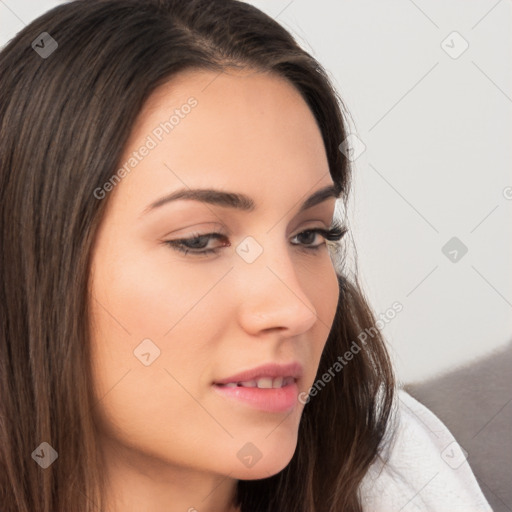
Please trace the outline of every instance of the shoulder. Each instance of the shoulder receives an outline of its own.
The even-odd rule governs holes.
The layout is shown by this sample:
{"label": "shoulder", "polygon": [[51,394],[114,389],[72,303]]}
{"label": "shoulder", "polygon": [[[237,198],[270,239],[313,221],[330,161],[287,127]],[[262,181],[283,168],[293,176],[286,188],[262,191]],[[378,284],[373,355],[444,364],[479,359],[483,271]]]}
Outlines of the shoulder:
{"label": "shoulder", "polygon": [[393,412],[388,431],[379,455],[366,474],[360,488],[361,501],[365,512],[387,512],[391,511],[410,512],[493,512],[485,498],[468,463],[467,454],[447,428],[435,414],[402,389],[397,389]]}

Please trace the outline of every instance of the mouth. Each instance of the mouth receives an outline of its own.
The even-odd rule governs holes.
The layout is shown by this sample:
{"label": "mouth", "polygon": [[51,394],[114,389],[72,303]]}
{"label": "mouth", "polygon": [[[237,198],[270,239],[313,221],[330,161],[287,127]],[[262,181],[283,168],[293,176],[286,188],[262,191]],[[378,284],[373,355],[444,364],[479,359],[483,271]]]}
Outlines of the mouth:
{"label": "mouth", "polygon": [[222,388],[230,388],[243,387],[247,388],[270,389],[279,389],[294,383],[297,381],[294,377],[289,376],[287,377],[277,377],[273,378],[269,377],[263,377],[256,379],[246,381],[230,382],[223,384],[215,384]]}
{"label": "mouth", "polygon": [[285,365],[270,364],[253,369],[213,383],[213,389],[224,398],[234,403],[264,412],[275,413],[291,412],[298,404],[298,382],[302,374],[302,366],[296,363]]}

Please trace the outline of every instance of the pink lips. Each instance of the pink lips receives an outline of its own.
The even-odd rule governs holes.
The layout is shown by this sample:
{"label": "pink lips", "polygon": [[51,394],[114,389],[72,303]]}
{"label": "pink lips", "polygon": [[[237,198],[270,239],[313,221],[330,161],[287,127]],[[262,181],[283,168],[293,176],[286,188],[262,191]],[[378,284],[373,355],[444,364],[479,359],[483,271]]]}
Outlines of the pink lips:
{"label": "pink lips", "polygon": [[[274,363],[260,366],[214,382],[213,386],[214,390],[226,398],[242,402],[258,410],[269,412],[286,412],[294,408],[297,403],[298,390],[297,381],[302,375],[302,367],[298,362],[283,365]],[[243,387],[239,383],[256,382],[260,379],[265,379],[265,385],[269,385],[269,379],[276,379],[272,382],[277,382],[280,387]]]}
{"label": "pink lips", "polygon": [[215,384],[222,384],[233,383],[259,379],[257,378],[268,377],[274,378],[281,377],[292,377],[296,380],[302,376],[302,366],[296,362],[286,364],[282,364],[272,363],[260,366],[247,371],[245,371],[221,380],[215,381]]}

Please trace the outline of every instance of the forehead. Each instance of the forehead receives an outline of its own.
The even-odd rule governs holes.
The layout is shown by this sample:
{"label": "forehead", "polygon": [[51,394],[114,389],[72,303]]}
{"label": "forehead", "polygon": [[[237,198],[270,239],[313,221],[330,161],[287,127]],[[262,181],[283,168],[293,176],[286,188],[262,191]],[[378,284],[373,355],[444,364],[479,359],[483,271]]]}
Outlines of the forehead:
{"label": "forehead", "polygon": [[117,188],[123,188],[130,199],[149,203],[158,194],[185,187],[221,187],[251,194],[259,191],[263,193],[306,192],[312,188],[331,183],[327,160],[320,130],[312,113],[298,91],[285,79],[276,75],[249,70],[230,70],[226,72],[188,70],[159,87],[146,102],[134,126],[122,158],[121,166],[133,159],[133,153],[145,146],[150,148],[136,163]]}

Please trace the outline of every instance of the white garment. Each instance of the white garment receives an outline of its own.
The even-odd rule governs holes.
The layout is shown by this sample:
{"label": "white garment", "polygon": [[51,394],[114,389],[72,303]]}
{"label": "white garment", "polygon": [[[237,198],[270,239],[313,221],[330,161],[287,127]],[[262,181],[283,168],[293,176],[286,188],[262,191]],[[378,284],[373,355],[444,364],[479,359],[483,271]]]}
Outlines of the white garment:
{"label": "white garment", "polygon": [[[361,502],[365,512],[493,512],[483,494],[469,465],[466,453],[440,419],[403,389],[397,389],[394,413],[380,457],[376,459],[365,476],[360,487]],[[389,437],[394,433],[395,437]]]}

